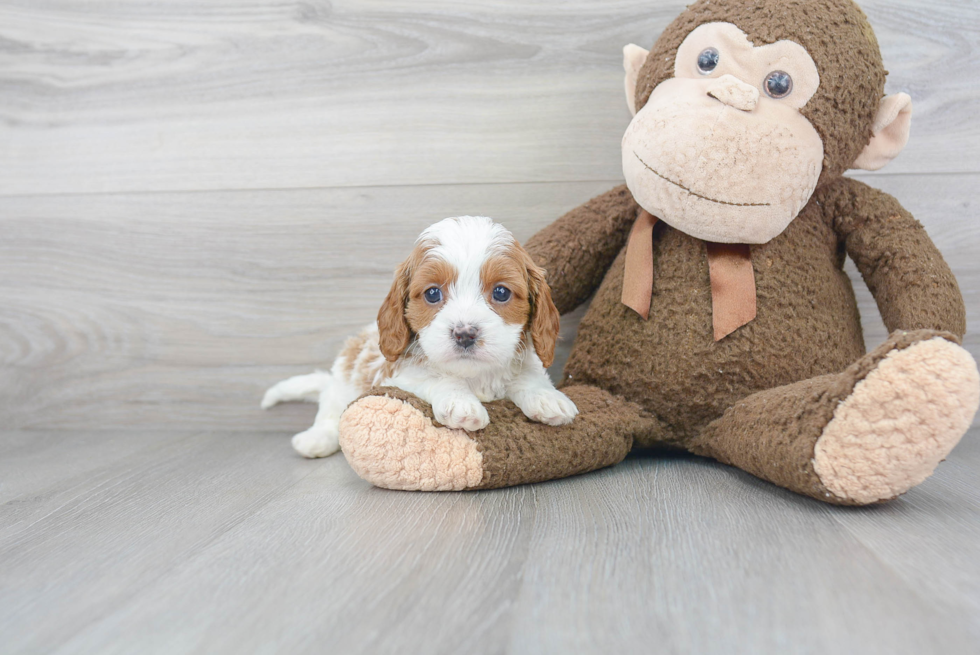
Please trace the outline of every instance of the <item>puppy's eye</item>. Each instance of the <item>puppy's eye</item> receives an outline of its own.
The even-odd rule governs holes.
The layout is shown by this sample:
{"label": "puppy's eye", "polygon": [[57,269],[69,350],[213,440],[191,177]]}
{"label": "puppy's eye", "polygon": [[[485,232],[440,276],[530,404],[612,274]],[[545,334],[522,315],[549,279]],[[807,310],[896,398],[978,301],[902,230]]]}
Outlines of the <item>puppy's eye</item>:
{"label": "puppy's eye", "polygon": [[511,297],[511,291],[507,288],[503,286],[497,286],[493,289],[492,296],[493,300],[502,303],[508,301]]}
{"label": "puppy's eye", "polygon": [[442,301],[442,294],[441,290],[437,287],[431,287],[424,292],[424,297],[426,301],[431,304],[436,304]]}
{"label": "puppy's eye", "polygon": [[710,74],[718,65],[720,57],[718,50],[714,48],[707,48],[698,55],[697,66],[700,73],[704,75]]}

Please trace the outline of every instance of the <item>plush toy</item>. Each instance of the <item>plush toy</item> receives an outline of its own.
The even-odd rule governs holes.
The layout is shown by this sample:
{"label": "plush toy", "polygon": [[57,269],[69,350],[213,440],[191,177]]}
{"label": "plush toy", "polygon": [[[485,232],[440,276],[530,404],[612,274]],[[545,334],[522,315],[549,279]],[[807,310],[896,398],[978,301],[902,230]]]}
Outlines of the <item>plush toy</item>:
{"label": "plush toy", "polygon": [[[618,463],[634,447],[670,447],[714,458],[794,491],[834,504],[861,505],[894,498],[926,479],[969,427],[980,400],[980,381],[974,359],[959,344],[965,330],[965,309],[955,278],[920,224],[891,197],[841,174],[849,168],[878,169],[899,153],[908,138],[911,104],[907,94],[883,96],[885,74],[876,39],[863,12],[849,0],[698,0],[666,29],[649,53],[633,44],[624,48],[627,101],[634,115],[621,145],[626,183],[573,210],[528,240],[527,251],[546,270],[556,304],[564,314],[594,296],[566,365],[563,390],[581,412],[572,424],[556,428],[530,422],[509,402],[489,403],[490,426],[470,433],[437,425],[427,404],[399,390],[378,389],[350,406],[341,419],[340,444],[355,472],[379,487],[423,490],[484,489],[559,478]],[[885,343],[866,353],[853,289],[842,268],[846,255],[852,257],[876,300],[890,335]]]}

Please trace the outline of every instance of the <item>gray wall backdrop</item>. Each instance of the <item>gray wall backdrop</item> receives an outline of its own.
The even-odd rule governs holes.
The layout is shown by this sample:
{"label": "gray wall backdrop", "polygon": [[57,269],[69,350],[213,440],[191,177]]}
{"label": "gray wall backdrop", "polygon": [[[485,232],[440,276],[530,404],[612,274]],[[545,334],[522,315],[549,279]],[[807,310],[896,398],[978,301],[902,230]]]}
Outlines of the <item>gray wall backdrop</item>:
{"label": "gray wall backdrop", "polygon": [[[126,427],[298,430],[311,418],[312,407],[288,407],[271,414],[256,409],[263,388],[280,378],[329,364],[344,338],[372,319],[395,268],[422,227],[450,214],[487,214],[507,224],[521,239],[621,179],[619,140],[629,119],[622,86],[621,47],[631,41],[647,47],[686,3],[677,1],[549,2],[518,0],[472,3],[445,0],[300,2],[246,0],[198,2],[5,0],[0,5],[0,427],[35,429]],[[966,0],[871,0],[862,3],[878,34],[889,75],[887,91],[908,91],[914,100],[913,138],[903,155],[880,173],[858,176],[896,196],[928,229],[957,274],[968,305],[971,352],[980,356],[980,236],[974,198],[980,179],[980,5]],[[858,279],[869,347],[885,336],[873,302]],[[577,321],[565,321],[566,349]]]}

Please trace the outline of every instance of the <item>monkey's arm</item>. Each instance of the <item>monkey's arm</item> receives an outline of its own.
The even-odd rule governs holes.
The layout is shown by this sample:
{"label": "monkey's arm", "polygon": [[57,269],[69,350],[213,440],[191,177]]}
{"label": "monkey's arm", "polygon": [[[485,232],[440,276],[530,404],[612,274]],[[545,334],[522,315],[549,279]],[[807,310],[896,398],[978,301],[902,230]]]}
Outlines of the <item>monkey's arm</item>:
{"label": "monkey's arm", "polygon": [[544,268],[554,301],[560,313],[567,313],[585,301],[598,286],[612,262],[626,243],[631,228],[640,209],[625,185],[621,185],[572,210],[530,238],[524,246],[536,264]]}
{"label": "monkey's arm", "polygon": [[948,331],[962,338],[966,330],[964,303],[955,277],[922,226],[891,196],[852,179],[842,178],[829,193],[824,209],[832,211],[836,231],[843,238],[848,255],[853,259],[875,299],[884,322],[889,331],[931,329]]}

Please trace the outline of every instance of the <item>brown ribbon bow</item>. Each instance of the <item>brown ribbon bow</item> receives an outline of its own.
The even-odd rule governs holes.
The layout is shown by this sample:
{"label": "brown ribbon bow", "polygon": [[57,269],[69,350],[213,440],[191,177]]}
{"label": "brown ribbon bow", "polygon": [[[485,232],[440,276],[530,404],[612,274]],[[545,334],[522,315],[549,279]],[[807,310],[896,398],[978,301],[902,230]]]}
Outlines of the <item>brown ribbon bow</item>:
{"label": "brown ribbon bow", "polygon": [[[748,244],[727,244],[706,242],[712,298],[712,315],[714,339],[718,341],[755,318],[757,312],[755,283],[750,250]],[[657,219],[642,209],[634,224],[628,240],[622,296],[622,302],[634,310],[645,320],[649,317],[653,287],[653,251],[652,232]]]}

